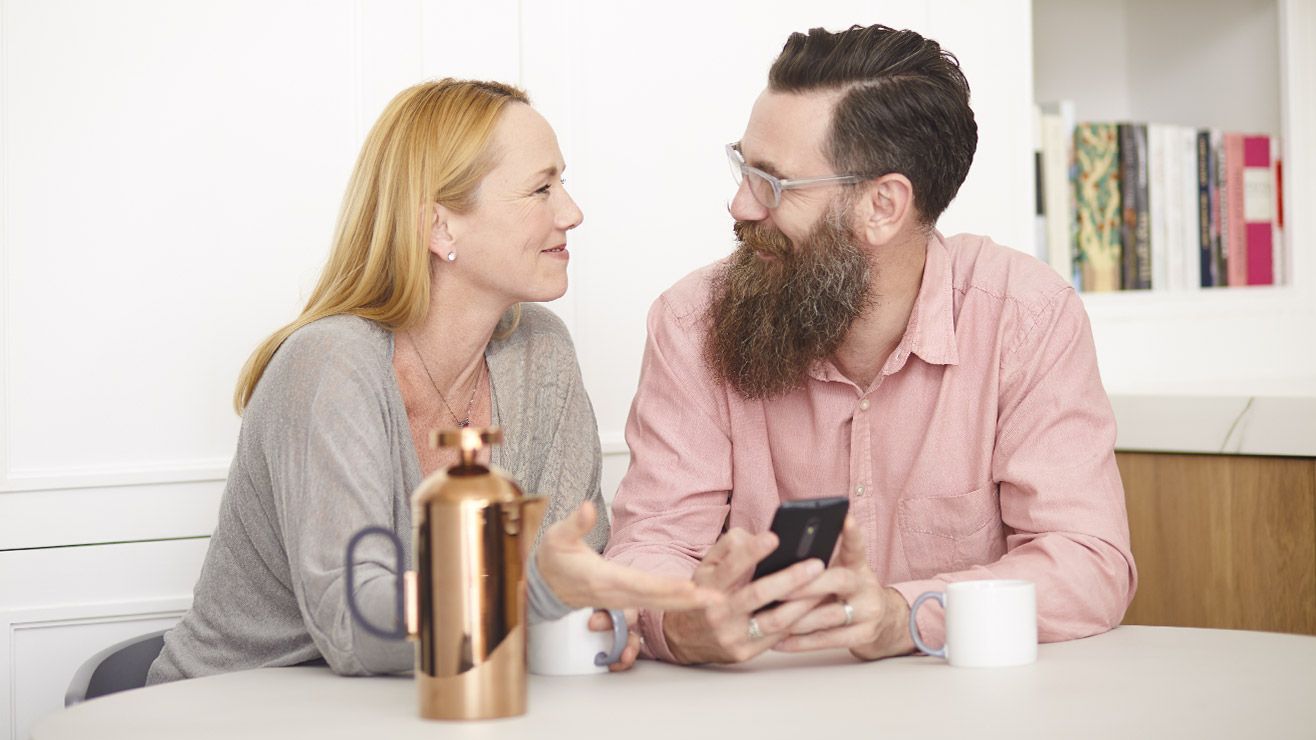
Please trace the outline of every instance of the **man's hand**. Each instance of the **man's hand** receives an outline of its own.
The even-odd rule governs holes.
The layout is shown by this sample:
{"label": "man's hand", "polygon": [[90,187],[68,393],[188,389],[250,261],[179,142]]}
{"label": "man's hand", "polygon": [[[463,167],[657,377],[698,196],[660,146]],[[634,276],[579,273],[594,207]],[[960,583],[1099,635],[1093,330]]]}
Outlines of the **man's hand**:
{"label": "man's hand", "polygon": [[535,555],[541,576],[560,601],[573,608],[587,607],[629,609],[695,609],[720,602],[723,596],[715,590],[702,588],[690,580],[653,574],[605,560],[583,541],[583,537],[593,529],[597,516],[592,502],[584,502],[576,512],[551,526],[546,530]]}
{"label": "man's hand", "polygon": [[911,653],[915,647],[908,633],[909,606],[899,592],[882,586],[867,563],[863,536],[853,517],[847,516],[843,531],[840,551],[834,563],[821,575],[789,595],[793,603],[800,600],[818,605],[790,625],[792,636],[780,642],[775,649],[787,652],[800,652],[844,647],[861,660],[872,660]]}
{"label": "man's hand", "polygon": [[774,550],[778,539],[770,531],[751,536],[740,528],[729,530],[710,550],[694,573],[693,582],[707,589],[720,591],[728,595],[724,601],[698,610],[665,612],[663,625],[664,635],[674,656],[682,663],[730,663],[748,660],[773,647],[789,635],[794,622],[816,606],[821,598],[802,597],[756,615],[755,611],[772,602],[783,599],[823,572],[823,563],[815,559],[798,563],[782,571],[747,583],[756,564]]}

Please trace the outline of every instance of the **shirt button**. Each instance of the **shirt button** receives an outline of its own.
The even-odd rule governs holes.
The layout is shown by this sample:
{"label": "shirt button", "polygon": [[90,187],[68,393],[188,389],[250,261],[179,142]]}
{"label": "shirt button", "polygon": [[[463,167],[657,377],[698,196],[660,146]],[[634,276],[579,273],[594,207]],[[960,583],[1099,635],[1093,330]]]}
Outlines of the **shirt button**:
{"label": "shirt button", "polygon": [[866,398],[860,401],[859,407],[861,411],[867,411],[870,405],[870,401]]}
{"label": "shirt button", "polygon": [[865,493],[865,487],[862,485],[858,485],[855,490],[856,496],[863,496]]}

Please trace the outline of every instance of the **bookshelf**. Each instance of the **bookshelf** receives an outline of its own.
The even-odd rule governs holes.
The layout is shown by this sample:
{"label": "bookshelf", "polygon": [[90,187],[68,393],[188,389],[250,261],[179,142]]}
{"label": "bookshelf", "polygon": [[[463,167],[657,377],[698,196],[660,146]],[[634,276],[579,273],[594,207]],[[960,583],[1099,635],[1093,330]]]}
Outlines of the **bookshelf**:
{"label": "bookshelf", "polygon": [[1316,90],[1316,4],[1305,0],[1115,0],[1101,4],[1074,0],[1035,0],[1033,4],[1034,95],[1037,101],[1073,100],[1078,120],[1133,120],[1264,133],[1280,137],[1284,172],[1284,243],[1287,265],[1285,285],[1082,294],[1097,340],[1103,378],[1111,392],[1135,392],[1180,380],[1202,386],[1316,378],[1316,224],[1305,206],[1316,201],[1316,102],[1309,91]]}

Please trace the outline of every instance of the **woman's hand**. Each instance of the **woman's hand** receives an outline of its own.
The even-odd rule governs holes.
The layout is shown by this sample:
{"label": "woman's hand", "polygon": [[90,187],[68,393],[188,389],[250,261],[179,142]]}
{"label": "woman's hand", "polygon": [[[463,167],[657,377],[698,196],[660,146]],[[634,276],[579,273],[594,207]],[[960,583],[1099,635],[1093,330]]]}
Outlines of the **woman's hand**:
{"label": "woman's hand", "polygon": [[[613,672],[628,670],[638,658],[640,646],[640,637],[636,629],[638,613],[635,609],[627,609],[623,611],[628,628],[627,644],[617,662],[610,665],[609,670]],[[602,632],[612,632],[612,621],[610,613],[605,610],[600,610],[591,615],[588,626],[591,631]]]}
{"label": "woman's hand", "polygon": [[549,527],[541,540],[536,556],[540,575],[559,600],[573,608],[685,610],[702,608],[720,602],[723,597],[719,592],[697,586],[692,580],[657,575],[607,561],[584,542],[583,537],[594,528],[597,516],[594,506],[587,500],[576,512]]}

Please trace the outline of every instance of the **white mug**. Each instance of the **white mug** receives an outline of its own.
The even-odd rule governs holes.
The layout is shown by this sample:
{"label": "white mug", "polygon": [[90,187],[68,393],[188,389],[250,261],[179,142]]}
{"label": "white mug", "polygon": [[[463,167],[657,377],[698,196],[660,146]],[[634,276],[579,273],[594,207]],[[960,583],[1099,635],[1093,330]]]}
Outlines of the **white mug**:
{"label": "white mug", "polygon": [[[917,647],[929,655],[945,658],[953,667],[1004,667],[1028,664],[1036,661],[1037,639],[1035,585],[1027,580],[979,580],[949,583],[945,592],[928,592],[919,596],[912,605],[909,621],[910,632]],[[916,619],[919,608],[926,599],[934,599],[941,603],[945,612],[945,645],[938,650],[924,644],[918,629]]]}
{"label": "white mug", "polygon": [[618,661],[627,644],[628,630],[624,614],[619,610],[607,610],[612,619],[613,629],[607,632],[590,631],[588,623],[595,609],[583,608],[571,612],[561,619],[533,624],[529,628],[529,669],[534,674],[555,676],[606,673],[610,665]]}

